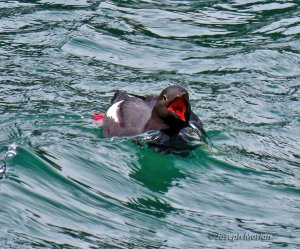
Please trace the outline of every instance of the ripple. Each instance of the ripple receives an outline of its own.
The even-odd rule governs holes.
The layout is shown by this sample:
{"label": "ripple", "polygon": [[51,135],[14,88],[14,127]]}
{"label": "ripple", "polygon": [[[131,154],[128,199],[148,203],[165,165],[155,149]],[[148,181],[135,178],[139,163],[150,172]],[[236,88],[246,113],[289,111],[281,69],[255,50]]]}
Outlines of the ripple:
{"label": "ripple", "polygon": [[[299,170],[300,157],[299,80],[299,3],[295,1],[236,0],[232,1],[86,1],[43,0],[39,1],[1,1],[0,6],[1,23],[0,60],[0,160],[0,221],[0,247],[23,248],[41,247],[92,248],[104,247],[125,248],[247,248],[299,247]],[[175,154],[162,154],[126,138],[104,139],[101,128],[89,118],[93,112],[106,112],[115,89],[125,90],[137,95],[156,94],[170,84],[183,85],[189,92],[193,110],[201,119],[214,148],[210,149],[198,147],[185,157]],[[211,239],[210,235],[237,234],[271,234],[271,241],[223,241]]]}
{"label": "ripple", "polygon": [[256,31],[256,32],[269,34],[278,33],[283,33],[290,29],[289,26],[291,26],[300,22],[300,18],[296,17],[292,17],[294,18],[285,18],[278,21],[272,23]]}
{"label": "ripple", "polygon": [[[65,8],[66,7],[85,7],[94,6],[92,5],[94,4],[87,0],[70,0],[66,1],[62,0],[39,0],[38,2],[40,5],[61,6]],[[97,4],[99,2],[97,1],[93,1]]]}
{"label": "ripple", "polygon": [[270,3],[266,4],[259,4],[252,6],[249,9],[248,7],[248,11],[255,12],[270,11],[282,10],[287,9],[294,7],[296,7],[296,4],[292,3]]}

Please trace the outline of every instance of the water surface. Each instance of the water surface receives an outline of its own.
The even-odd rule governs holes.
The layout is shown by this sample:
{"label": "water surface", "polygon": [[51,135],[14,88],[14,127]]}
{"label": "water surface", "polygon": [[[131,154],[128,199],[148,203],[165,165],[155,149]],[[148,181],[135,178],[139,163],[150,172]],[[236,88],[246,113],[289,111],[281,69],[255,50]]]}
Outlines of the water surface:
{"label": "water surface", "polygon": [[[0,160],[0,248],[295,248],[300,247],[300,117],[300,10],[299,1],[234,0],[230,1],[103,1],[73,0],[0,1]],[[157,94],[170,84],[179,84],[189,91],[193,110],[200,117],[214,147],[198,147],[188,157],[159,153],[126,139],[104,139],[98,124],[91,120],[91,113],[106,111],[114,91],[120,89],[136,94]],[[219,235],[237,235],[267,235],[269,239],[231,241],[218,239]]]}

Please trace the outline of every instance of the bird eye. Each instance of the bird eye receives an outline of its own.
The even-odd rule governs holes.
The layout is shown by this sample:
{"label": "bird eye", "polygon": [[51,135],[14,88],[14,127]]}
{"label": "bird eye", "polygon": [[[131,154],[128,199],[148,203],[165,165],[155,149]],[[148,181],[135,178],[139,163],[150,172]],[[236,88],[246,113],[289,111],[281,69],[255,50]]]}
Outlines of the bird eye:
{"label": "bird eye", "polygon": [[163,96],[163,100],[166,101],[167,99],[167,98],[164,94]]}

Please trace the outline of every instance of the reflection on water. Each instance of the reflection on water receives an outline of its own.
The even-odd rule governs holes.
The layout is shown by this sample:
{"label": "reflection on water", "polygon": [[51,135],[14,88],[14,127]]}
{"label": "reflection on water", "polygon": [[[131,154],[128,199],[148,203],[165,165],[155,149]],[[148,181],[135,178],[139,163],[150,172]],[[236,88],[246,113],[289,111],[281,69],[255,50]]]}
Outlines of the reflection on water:
{"label": "reflection on water", "polygon": [[3,177],[6,171],[6,167],[7,161],[17,155],[17,146],[14,142],[13,144],[9,146],[7,151],[5,153],[2,160],[0,160],[0,180]]}
{"label": "reflection on water", "polygon": [[[139,150],[137,157],[137,161],[133,163],[132,170],[129,176],[133,179],[139,182],[144,186],[153,192],[162,194],[167,192],[170,187],[176,185],[176,182],[182,178],[185,178],[185,176],[177,167],[176,169],[174,158],[171,156],[166,154],[158,153],[148,149],[144,149],[142,154]],[[148,197],[142,196],[129,200],[128,205],[130,207],[143,212],[155,215],[160,217],[165,216],[170,212],[175,210],[169,203],[154,196]]]}
{"label": "reflection on water", "polygon": [[138,152],[137,159],[131,173],[130,172],[130,177],[142,183],[146,187],[152,191],[155,192],[163,193],[167,192],[169,187],[176,184],[176,181],[180,179],[186,177],[175,165],[174,157],[166,154],[158,153],[154,152],[149,149],[147,151],[146,149],[141,152]]}
{"label": "reflection on water", "polygon": [[144,212],[145,213],[154,215],[158,217],[165,217],[168,213],[176,210],[168,203],[157,198],[138,197],[138,198],[130,200],[129,201],[127,205],[132,208],[138,211]]}

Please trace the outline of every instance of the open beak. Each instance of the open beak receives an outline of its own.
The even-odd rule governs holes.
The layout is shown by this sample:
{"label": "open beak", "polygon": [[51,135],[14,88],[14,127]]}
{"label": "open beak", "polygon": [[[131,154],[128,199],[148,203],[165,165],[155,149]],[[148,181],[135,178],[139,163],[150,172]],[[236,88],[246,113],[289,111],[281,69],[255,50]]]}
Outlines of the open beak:
{"label": "open beak", "polygon": [[182,95],[177,97],[168,105],[169,112],[170,111],[174,113],[178,116],[180,117],[180,119],[186,122],[185,113],[187,109],[187,102],[185,94]]}

